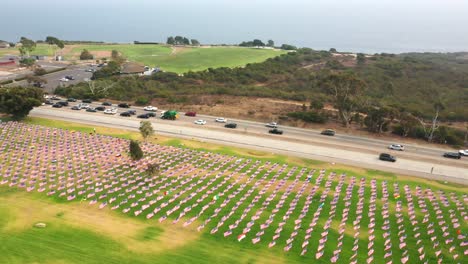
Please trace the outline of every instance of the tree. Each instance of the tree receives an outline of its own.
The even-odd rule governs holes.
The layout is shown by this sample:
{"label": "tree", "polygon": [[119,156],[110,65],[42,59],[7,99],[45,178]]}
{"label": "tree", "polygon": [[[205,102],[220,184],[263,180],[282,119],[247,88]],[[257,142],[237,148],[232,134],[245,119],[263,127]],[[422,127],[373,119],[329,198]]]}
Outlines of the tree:
{"label": "tree", "polygon": [[112,61],[116,62],[118,65],[122,65],[124,63],[125,59],[117,50],[112,50],[111,55]]}
{"label": "tree", "polygon": [[151,122],[147,121],[142,121],[141,120],[139,129],[141,134],[145,141],[150,136],[154,135],[155,132],[152,126]]}
{"label": "tree", "polygon": [[26,75],[26,80],[28,84],[37,84],[41,85],[42,84],[46,84],[47,82],[47,80],[38,76],[36,76],[28,75],[27,77]]}
{"label": "tree", "polygon": [[188,38],[184,37],[183,40],[183,45],[190,45],[190,40]]}
{"label": "tree", "polygon": [[345,127],[349,126],[353,113],[356,109],[358,105],[358,100],[362,93],[366,85],[365,82],[358,78],[354,74],[346,73],[331,73],[321,81],[321,85],[325,88],[326,92],[331,95],[334,101],[334,107],[338,110],[340,119]]}
{"label": "tree", "polygon": [[36,60],[33,58],[24,58],[19,61],[20,65],[20,66],[25,67],[33,67],[35,64]]}
{"label": "tree", "polygon": [[36,43],[32,40],[29,39],[25,37],[21,37],[20,42],[21,44],[19,48],[19,51],[22,57],[23,56],[29,57],[31,51],[32,52],[36,47]]}
{"label": "tree", "polygon": [[311,100],[309,108],[312,110],[322,110],[324,106],[323,101],[323,99],[319,97],[315,97]]}
{"label": "tree", "polygon": [[160,170],[160,165],[156,163],[149,163],[147,167],[146,172],[148,176],[148,177],[152,177],[158,174],[159,174]]}
{"label": "tree", "polygon": [[433,141],[433,138],[435,130],[438,128],[438,119],[440,112],[444,110],[445,109],[445,105],[439,100],[440,101],[436,101],[433,106],[435,113],[434,112],[434,117],[432,118],[432,122],[428,138],[428,141],[431,142]]}
{"label": "tree", "polygon": [[296,50],[297,48],[297,47],[292,45],[286,44],[282,44],[282,46],[280,48],[284,50]]}
{"label": "tree", "polygon": [[195,39],[191,39],[191,45],[194,46],[200,46],[200,42],[199,41]]}
{"label": "tree", "polygon": [[336,48],[330,48],[329,52],[332,53],[337,53],[337,52]]}
{"label": "tree", "polygon": [[184,42],[184,38],[181,36],[177,36],[173,39],[175,40],[175,45],[182,45]]}
{"label": "tree", "polygon": [[37,76],[41,76],[46,74],[48,72],[45,69],[39,66],[34,69],[34,74]]}
{"label": "tree", "polygon": [[6,87],[4,88],[0,88],[0,112],[3,113],[12,115],[14,119],[21,119],[27,116],[33,108],[41,105],[43,100],[43,91],[37,88],[17,87]]}
{"label": "tree", "polygon": [[265,46],[265,45],[262,41],[258,39],[254,39],[253,42],[253,46],[258,46],[258,47],[262,46],[261,47]]}
{"label": "tree", "polygon": [[267,42],[267,46],[270,47],[274,47],[274,41],[272,40],[268,40]]}
{"label": "tree", "polygon": [[[49,46],[53,46],[57,47],[61,49],[63,49],[65,45],[64,45],[63,41],[62,41],[55,37],[51,36],[47,36],[45,40],[45,42],[49,44]],[[55,48],[54,47],[54,57],[56,54]]]}
{"label": "tree", "polygon": [[143,159],[143,152],[139,145],[140,144],[136,141],[132,140],[131,139],[129,149],[130,153],[130,157],[134,160],[140,160],[142,157]]}
{"label": "tree", "polygon": [[175,45],[175,41],[174,37],[171,36],[167,38],[167,42],[165,42],[169,45]]}
{"label": "tree", "polygon": [[96,99],[101,98],[108,96],[109,90],[116,85],[117,85],[117,82],[110,82],[110,83],[106,81],[96,81],[90,80],[92,81],[87,82],[89,90],[90,96],[91,97]]}
{"label": "tree", "polygon": [[357,65],[361,66],[365,64],[366,58],[364,54],[362,53],[357,53],[356,59]]}
{"label": "tree", "polygon": [[90,60],[94,58],[94,57],[87,49],[83,49],[83,50],[80,55],[80,60]]}
{"label": "tree", "polygon": [[376,133],[382,133],[386,127],[388,123],[387,119],[386,121],[387,113],[386,108],[382,107],[378,107],[380,108],[372,108],[368,111],[367,115],[364,120],[364,124],[365,124],[368,130],[368,131]]}

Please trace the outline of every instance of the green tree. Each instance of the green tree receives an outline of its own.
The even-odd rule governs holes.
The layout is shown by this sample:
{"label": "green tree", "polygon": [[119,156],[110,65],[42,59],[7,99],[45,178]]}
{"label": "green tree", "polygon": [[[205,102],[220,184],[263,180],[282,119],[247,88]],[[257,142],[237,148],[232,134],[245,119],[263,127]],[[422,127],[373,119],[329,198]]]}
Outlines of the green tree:
{"label": "green tree", "polygon": [[382,133],[387,126],[388,124],[387,116],[387,112],[385,108],[384,107],[380,107],[378,108],[372,108],[368,111],[367,115],[364,119],[364,123],[366,126],[368,131],[371,132],[378,133]]}
{"label": "green tree", "polygon": [[262,41],[258,39],[254,39],[253,42],[253,46],[258,46],[258,47],[262,46],[261,47],[265,46],[265,45]]}
{"label": "green tree", "polygon": [[309,108],[312,110],[322,110],[324,106],[323,102],[323,98],[317,97],[315,97],[311,100]]}
{"label": "green tree", "polygon": [[131,140],[130,143],[129,149],[130,153],[130,157],[134,160],[141,160],[139,159],[143,158],[143,152],[137,141]]}
{"label": "green tree", "polygon": [[87,49],[83,49],[83,50],[80,55],[80,60],[90,60],[94,58],[94,57]]}
{"label": "green tree", "polygon": [[365,54],[361,53],[357,53],[356,61],[358,66],[361,66],[365,64],[366,60]]}
{"label": "green tree", "polygon": [[147,121],[142,121],[141,120],[139,129],[141,134],[145,141],[149,136],[155,135],[154,134],[155,132],[152,126],[151,122]]}
{"label": "green tree", "polygon": [[[45,40],[45,42],[49,44],[49,46],[58,47],[59,49],[63,49],[65,46],[63,42],[57,38],[52,36],[47,36]],[[56,51],[54,47],[54,56],[56,55]]]}
{"label": "green tree", "polygon": [[268,40],[267,42],[267,46],[270,47],[274,47],[274,41],[272,40]]}
{"label": "green tree", "polygon": [[20,65],[20,66],[25,67],[33,67],[35,64],[36,60],[33,58],[24,58],[19,61]]}
{"label": "green tree", "polygon": [[169,45],[175,45],[175,41],[174,37],[171,36],[167,38],[167,42],[165,42]]}
{"label": "green tree", "polygon": [[358,100],[360,96],[361,96],[366,85],[365,82],[358,78],[354,74],[348,73],[332,73],[327,76],[321,81],[321,85],[325,88],[326,92],[332,96],[334,103],[334,107],[338,110],[340,119],[342,120],[342,124],[346,127],[349,127],[353,112],[355,112],[358,106]]}
{"label": "green tree", "polygon": [[183,45],[190,45],[190,40],[188,38],[184,37],[183,40]]}
{"label": "green tree", "polygon": [[43,91],[37,88],[17,87],[6,87],[4,88],[0,88],[0,112],[11,115],[15,119],[21,119],[27,116],[33,108],[41,105],[43,100]]}
{"label": "green tree", "polygon": [[19,51],[22,57],[23,56],[29,57],[30,53],[36,48],[36,43],[32,40],[29,39],[25,37],[21,37],[20,42],[21,44],[19,48]]}
{"label": "green tree", "polygon": [[175,40],[175,45],[182,45],[184,42],[184,38],[181,36],[177,36],[173,39]]}
{"label": "green tree", "polygon": [[329,52],[332,53],[337,53],[337,52],[336,48],[330,48]]}
{"label": "green tree", "polygon": [[36,67],[34,70],[34,75],[39,76],[45,75],[48,72],[45,69],[39,66],[40,67]]}
{"label": "green tree", "polygon": [[284,50],[296,50],[297,48],[297,47],[292,45],[286,44],[282,44],[282,46],[280,48]]}
{"label": "green tree", "polygon": [[191,45],[194,46],[200,46],[200,42],[199,41],[195,39],[191,39]]}

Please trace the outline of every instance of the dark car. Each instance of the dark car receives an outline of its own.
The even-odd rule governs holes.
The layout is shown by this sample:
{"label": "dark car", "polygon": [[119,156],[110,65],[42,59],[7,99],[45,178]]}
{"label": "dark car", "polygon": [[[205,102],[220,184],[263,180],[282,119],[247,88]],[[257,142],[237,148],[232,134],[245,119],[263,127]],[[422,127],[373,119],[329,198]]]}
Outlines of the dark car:
{"label": "dark car", "polygon": [[150,116],[146,113],[145,114],[141,114],[136,117],[138,118],[148,119]]}
{"label": "dark car", "polygon": [[90,99],[84,99],[83,98],[82,103],[88,103],[88,104],[92,103],[92,100]]}
{"label": "dark car", "polygon": [[145,113],[150,117],[156,117],[156,113],[152,112],[148,112],[150,113]]}
{"label": "dark car", "polygon": [[39,82],[35,82],[34,81],[33,86],[39,88],[44,88],[45,86],[43,83]]}
{"label": "dark car", "polygon": [[127,110],[127,112],[122,112],[120,115],[120,116],[129,117],[131,116],[131,112],[130,114]]}
{"label": "dark car", "polygon": [[136,110],[130,109],[125,112],[127,112],[132,115],[136,115]]}
{"label": "dark car", "polygon": [[74,98],[68,98],[67,101],[70,102],[75,102],[78,100]]}
{"label": "dark car", "polygon": [[323,135],[333,136],[335,135],[335,131],[331,129],[328,129],[324,130],[320,133]]}
{"label": "dark car", "polygon": [[45,103],[47,105],[53,105],[54,103],[54,102],[50,100],[46,100]]}
{"label": "dark car", "polygon": [[456,159],[460,159],[461,158],[461,154],[456,152],[447,152],[443,154],[443,157]]}
{"label": "dark car", "polygon": [[60,101],[56,103],[59,104],[63,106],[68,106],[69,105],[67,101]]}
{"label": "dark car", "polygon": [[70,80],[74,80],[76,79],[72,76],[65,76],[66,79]]}
{"label": "dark car", "polygon": [[387,161],[394,162],[396,161],[396,157],[393,156],[387,153],[382,153],[379,155],[379,159],[383,161]]}
{"label": "dark car", "polygon": [[88,108],[87,107],[86,112],[96,112],[98,111],[93,108]]}
{"label": "dark car", "polygon": [[128,108],[131,106],[129,104],[125,103],[122,103],[118,104],[118,107],[124,108]]}
{"label": "dark car", "polygon": [[95,110],[100,111],[104,111],[106,108],[102,106],[99,106],[95,108]]}
{"label": "dark car", "polygon": [[70,109],[75,110],[81,110],[81,108],[77,106],[74,106]]}
{"label": "dark car", "polygon": [[269,133],[274,134],[282,135],[283,133],[283,131],[276,128],[269,130]]}
{"label": "dark car", "polygon": [[105,106],[112,106],[112,103],[108,102],[103,102],[102,105]]}
{"label": "dark car", "polygon": [[52,107],[57,108],[61,108],[64,106],[60,105],[62,104],[56,103],[52,105]]}
{"label": "dark car", "polygon": [[235,123],[229,123],[227,124],[223,127],[228,128],[233,128],[233,129],[237,128],[237,124]]}
{"label": "dark car", "polygon": [[196,116],[196,112],[187,112],[186,111],[185,116],[195,117]]}
{"label": "dark car", "polygon": [[61,98],[54,95],[54,96],[51,97],[52,100],[61,100]]}

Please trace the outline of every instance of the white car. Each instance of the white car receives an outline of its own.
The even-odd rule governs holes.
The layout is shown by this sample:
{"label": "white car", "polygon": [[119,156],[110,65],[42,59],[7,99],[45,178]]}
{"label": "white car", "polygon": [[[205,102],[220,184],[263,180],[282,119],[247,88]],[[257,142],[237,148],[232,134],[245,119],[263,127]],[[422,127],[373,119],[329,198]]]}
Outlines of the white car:
{"label": "white car", "polygon": [[113,114],[113,115],[117,113],[118,109],[117,111],[117,108],[113,107],[112,108],[106,109],[104,110],[104,114]]}
{"label": "white car", "polygon": [[468,149],[464,149],[466,150],[459,150],[459,153],[463,156],[468,156]]}
{"label": "white car", "polygon": [[404,146],[400,144],[391,144],[388,148],[392,150],[404,151]]}
{"label": "white car", "polygon": [[63,82],[67,82],[70,80],[64,77],[60,79],[59,80],[59,81]]}
{"label": "white car", "polygon": [[158,108],[156,107],[151,106],[147,106],[143,108],[145,111],[150,111],[154,112],[158,110]]}
{"label": "white car", "polygon": [[267,123],[266,126],[267,127],[273,128],[277,128],[278,126],[279,125],[275,122],[269,122],[271,123]]}
{"label": "white car", "polygon": [[216,117],[215,122],[224,123],[228,122],[227,121],[227,119],[223,118],[217,118]]}
{"label": "white car", "polygon": [[194,124],[201,125],[205,125],[206,123],[206,121],[204,120],[200,120],[202,119],[194,121]]}
{"label": "white car", "polygon": [[90,108],[90,105],[85,103],[79,103],[77,106],[81,109],[86,109]]}

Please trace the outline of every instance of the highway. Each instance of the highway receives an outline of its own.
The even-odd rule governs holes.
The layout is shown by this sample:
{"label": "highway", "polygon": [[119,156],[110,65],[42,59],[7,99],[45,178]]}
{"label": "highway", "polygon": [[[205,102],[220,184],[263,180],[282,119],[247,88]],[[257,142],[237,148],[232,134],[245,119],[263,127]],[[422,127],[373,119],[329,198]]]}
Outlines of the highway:
{"label": "highway", "polygon": [[[193,138],[210,142],[260,150],[282,154],[351,165],[434,179],[447,180],[458,183],[468,184],[468,159],[455,160],[444,158],[441,155],[448,150],[430,146],[405,145],[406,150],[402,152],[391,151],[386,148],[391,142],[375,139],[346,135],[337,135],[333,137],[320,135],[319,131],[289,127],[279,127],[284,131],[284,135],[271,135],[263,123],[239,120],[228,120],[239,124],[237,129],[224,128],[224,124],[214,122],[215,117],[200,115],[196,117],[186,117],[182,113],[180,119],[175,121],[163,120],[158,118],[144,119],[151,121],[159,134],[183,138]],[[33,110],[30,116],[44,117],[94,125],[134,130],[138,130],[140,120],[135,117],[121,117],[117,115],[106,115],[101,112],[93,113],[82,111],[75,111],[68,108],[55,109],[49,106],[43,106]],[[382,152],[389,152],[398,157],[397,162],[391,163],[378,160],[378,155]],[[206,120],[207,124],[203,126],[193,124],[193,121],[198,119]],[[145,112],[140,107],[131,107],[139,113]],[[119,109],[120,113],[127,109]],[[433,174],[429,173],[433,167]]]}

